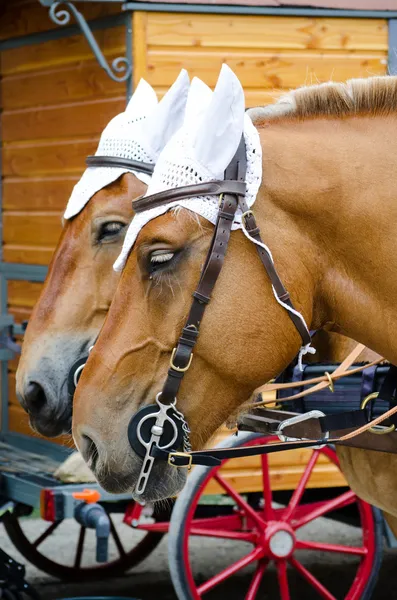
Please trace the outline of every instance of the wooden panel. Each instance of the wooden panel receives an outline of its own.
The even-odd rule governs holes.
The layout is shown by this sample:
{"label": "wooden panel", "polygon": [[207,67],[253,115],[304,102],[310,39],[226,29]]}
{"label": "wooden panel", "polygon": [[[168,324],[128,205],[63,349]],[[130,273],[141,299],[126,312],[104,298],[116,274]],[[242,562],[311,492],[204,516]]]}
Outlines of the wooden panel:
{"label": "wooden panel", "polygon": [[[92,52],[83,35],[78,35],[33,45],[28,48],[23,47],[2,51],[0,58],[0,71],[2,75],[40,70],[51,67],[73,63],[83,60],[92,60]],[[109,57],[117,55],[124,55],[125,47],[125,34],[123,26],[95,32],[96,38],[105,56]]]}
{"label": "wooden panel", "polygon": [[[378,19],[319,18],[267,16],[218,15],[147,13],[147,34],[149,45],[180,47],[181,46],[222,48],[226,47],[241,48],[274,49],[286,48],[297,50],[307,49],[330,50],[340,49],[351,50],[379,50],[387,52],[388,42],[387,21]],[[136,31],[140,27],[136,22]]]}
{"label": "wooden panel", "polygon": [[[0,10],[0,39],[6,39],[19,36],[51,30],[57,27],[50,18],[48,12],[49,9],[42,6],[36,0],[20,1],[15,0],[9,1],[5,0],[1,3]],[[79,11],[83,13],[86,19],[94,19],[106,16],[120,12],[120,6],[116,4],[94,2],[92,3],[79,3],[78,7]]]}
{"label": "wooden panel", "polygon": [[65,141],[20,143],[8,144],[3,146],[3,176],[45,176],[52,175],[56,176],[65,175],[76,175],[80,176],[84,169],[86,156],[95,152],[98,141],[98,138],[92,139],[71,140]]}
{"label": "wooden panel", "polygon": [[125,91],[125,84],[111,81],[105,71],[99,66],[95,60],[79,62],[70,65],[22,74],[12,75],[4,77],[2,81],[2,105],[5,110],[24,108],[28,106],[42,106],[85,99],[86,100],[112,96],[122,96]]}
{"label": "wooden panel", "polygon": [[331,80],[343,81],[352,77],[365,77],[371,75],[386,74],[386,60],[383,53],[334,53],[330,54],[311,52],[282,52],[274,53],[227,49],[223,51],[157,49],[149,48],[148,57],[148,81],[154,86],[166,86],[175,79],[182,67],[187,69],[191,77],[197,76],[205,80],[208,85],[215,86],[222,63],[226,62],[241,80],[242,85],[251,88],[293,88],[301,85]]}
{"label": "wooden panel", "polygon": [[148,13],[140,12],[135,12],[133,15],[133,55],[134,67],[133,74],[135,87],[137,85],[142,77],[145,78],[147,73],[147,46],[148,34],[147,29]]}
{"label": "wooden panel", "polygon": [[14,321],[17,323],[21,323],[24,321],[29,319],[32,311],[32,308],[19,307],[14,307],[16,306],[9,305],[8,308],[8,312],[14,317]]}
{"label": "wooden panel", "polygon": [[[19,406],[10,405],[9,410],[9,430],[15,432],[27,435],[31,437],[48,440],[48,438],[44,438],[32,430],[29,424],[29,419],[27,413]],[[74,446],[72,437],[64,435],[57,438],[52,438],[51,441],[58,444],[64,445],[70,448]]]}
{"label": "wooden panel", "polygon": [[[25,210],[30,212],[47,210],[56,211],[63,211],[65,207],[73,187],[78,180],[78,176],[73,176],[59,177],[56,176],[52,177],[30,178],[16,178],[8,177],[3,182],[2,198],[3,210],[14,210],[21,211]],[[81,163],[80,172],[84,170],[84,163]]]}
{"label": "wooden panel", "polygon": [[[258,492],[263,490],[262,470],[237,471],[233,472],[229,470],[222,474],[225,478],[233,487],[237,492]],[[318,466],[313,472],[307,486],[309,488],[341,487],[347,485],[346,481],[340,471],[332,465]],[[282,490],[291,490],[295,489],[302,475],[304,467],[292,468],[284,465],[284,467],[270,468],[270,475],[271,487],[273,491]],[[223,489],[212,479],[205,488],[205,494],[216,494],[223,493]]]}
{"label": "wooden panel", "polygon": [[31,214],[23,212],[5,212],[3,215],[3,239],[5,244],[9,243],[16,244],[23,242],[29,245],[38,245],[43,246],[50,245],[52,248],[57,242],[62,229],[61,219],[62,213],[35,213]]}
{"label": "wooden panel", "polygon": [[124,110],[125,106],[125,96],[108,99],[86,101],[40,108],[3,111],[3,138],[4,142],[27,140],[25,139],[61,138],[86,135],[97,135],[115,115]]}
{"label": "wooden panel", "polygon": [[3,260],[7,262],[26,263],[44,265],[48,265],[52,258],[55,249],[55,245],[46,247],[21,245],[12,245],[8,244],[3,246]]}
{"label": "wooden panel", "polygon": [[13,280],[8,282],[8,301],[11,307],[22,307],[24,310],[33,308],[39,297],[43,284],[39,282],[33,282]]}

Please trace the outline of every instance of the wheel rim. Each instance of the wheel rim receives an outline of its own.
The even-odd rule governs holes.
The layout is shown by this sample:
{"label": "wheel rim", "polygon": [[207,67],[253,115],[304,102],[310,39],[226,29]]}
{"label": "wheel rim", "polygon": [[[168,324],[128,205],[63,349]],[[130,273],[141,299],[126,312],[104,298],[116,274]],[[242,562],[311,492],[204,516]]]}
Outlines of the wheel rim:
{"label": "wheel rim", "polygon": [[[301,552],[318,553],[337,553],[356,558],[358,562],[355,575],[344,596],[344,600],[360,600],[371,577],[376,548],[374,515],[371,506],[358,498],[351,490],[337,494],[334,498],[323,501],[307,503],[303,501],[303,496],[312,472],[319,457],[323,456],[339,467],[337,456],[333,449],[325,447],[319,450],[313,450],[301,476],[299,483],[285,508],[275,508],[272,502],[268,456],[261,457],[263,484],[263,505],[254,509],[219,472],[219,467],[210,471],[201,483],[199,492],[194,496],[186,516],[182,553],[186,571],[186,578],[192,598],[199,600],[207,598],[210,591],[216,589],[230,577],[248,565],[255,565],[255,569],[248,587],[244,600],[255,600],[270,563],[274,564],[277,575],[280,600],[287,600],[291,598],[288,574],[294,570],[311,590],[314,597],[332,600],[337,599],[327,588],[300,560]],[[190,560],[189,539],[196,536],[221,538],[251,544],[251,550],[242,557],[202,583],[196,585]],[[349,505],[357,505],[362,531],[362,544],[354,546],[301,539],[302,530],[321,517],[327,516],[330,512]],[[195,518],[196,509],[207,483],[213,477],[221,487],[224,492],[238,507],[230,516],[205,519]],[[260,443],[268,443],[273,438],[263,438]],[[258,444],[258,437],[246,445]]]}
{"label": "wheel rim", "polygon": [[[30,529],[34,529],[33,523],[17,517],[13,514],[8,514],[3,521],[7,532],[12,542],[25,558],[40,569],[58,578],[67,580],[71,578],[75,581],[81,581],[106,577],[112,577],[123,573],[146,558],[161,540],[163,534],[155,532],[136,532],[128,526],[122,523],[122,515],[109,515],[111,528],[109,547],[110,551],[108,563],[100,563],[86,562],[88,544],[90,548],[90,555],[95,557],[95,532],[82,527],[73,520],[69,520],[52,523],[43,521],[42,533],[33,535]],[[69,545],[74,543],[74,550],[72,560],[67,563],[61,549],[54,558],[54,552],[46,551],[46,542],[54,535],[61,533],[62,527],[70,532],[70,536],[75,535],[74,540],[69,537]],[[119,533],[124,530],[123,535]]]}

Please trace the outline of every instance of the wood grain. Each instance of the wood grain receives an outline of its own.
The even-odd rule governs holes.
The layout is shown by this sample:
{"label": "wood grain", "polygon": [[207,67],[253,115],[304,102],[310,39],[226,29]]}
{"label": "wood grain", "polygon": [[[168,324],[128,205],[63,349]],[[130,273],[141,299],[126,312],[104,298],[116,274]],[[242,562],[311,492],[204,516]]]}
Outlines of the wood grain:
{"label": "wood grain", "polygon": [[239,77],[243,87],[258,89],[291,88],[330,80],[343,81],[352,77],[363,77],[386,74],[385,54],[381,53],[344,53],[322,53],[305,51],[272,53],[226,48],[222,51],[213,50],[150,48],[148,54],[148,81],[155,86],[167,86],[174,80],[182,67],[187,69],[191,77],[196,76],[202,78],[208,85],[215,86],[222,63],[226,62]]}
{"label": "wood grain", "polygon": [[48,265],[52,258],[55,249],[55,245],[46,247],[31,245],[7,244],[3,246],[3,258],[5,262],[23,263],[43,265]]}
{"label": "wood grain", "polygon": [[82,138],[63,141],[55,140],[43,142],[33,142],[5,144],[3,148],[3,176],[34,177],[45,176],[67,176],[74,175],[81,176],[85,168],[85,160],[88,154],[94,154],[99,138]]}
{"label": "wood grain", "polygon": [[[79,61],[92,60],[92,52],[83,35],[78,35],[69,37],[53,40],[30,46],[28,52],[25,46],[3,51],[0,56],[0,71],[2,75],[41,70],[47,68],[70,64]],[[94,32],[95,36],[105,56],[109,57],[124,54],[125,42],[125,34],[124,27],[117,27]],[[108,85],[112,85],[111,80]]]}
{"label": "wood grain", "polygon": [[118,96],[109,99],[87,100],[53,106],[4,111],[2,119],[3,125],[3,138],[4,142],[38,139],[70,138],[74,136],[93,135],[98,135],[115,115],[123,111],[125,107],[125,96]]}
{"label": "wood grain", "polygon": [[[74,186],[79,178],[77,175],[60,177],[56,176],[28,177],[24,178],[20,177],[7,177],[3,182],[2,198],[3,210],[8,211],[27,211],[31,212],[40,211],[63,211]],[[83,171],[84,167],[82,163],[80,175]]]}
{"label": "wood grain", "polygon": [[20,280],[12,280],[8,282],[8,301],[11,307],[24,309],[25,311],[33,308],[33,307],[37,301],[42,289],[43,284],[40,282],[32,282]]}
{"label": "wood grain", "polygon": [[71,63],[65,66],[61,65],[43,70],[5,76],[2,81],[2,105],[5,110],[11,109],[13,110],[27,107],[52,105],[80,100],[97,100],[104,97],[124,96],[125,90],[125,84],[111,81],[105,71],[99,66],[95,60],[89,60]]}
{"label": "wood grain", "polygon": [[136,86],[141,78],[145,78],[147,75],[147,49],[148,39],[147,24],[149,16],[148,13],[138,11],[133,13],[133,38],[134,70],[133,74],[134,80],[134,85]]}
{"label": "wood grain", "polygon": [[388,42],[387,21],[379,19],[329,18],[316,18],[272,16],[218,15],[161,13],[147,13],[147,39],[151,46],[187,47],[204,48],[253,48],[265,50],[271,49],[312,50],[371,50],[387,52]]}
{"label": "wood grain", "polygon": [[58,240],[62,229],[61,219],[62,213],[36,212],[38,213],[16,212],[3,212],[3,240],[5,244],[20,244],[22,240],[27,245],[49,246],[54,247]]}

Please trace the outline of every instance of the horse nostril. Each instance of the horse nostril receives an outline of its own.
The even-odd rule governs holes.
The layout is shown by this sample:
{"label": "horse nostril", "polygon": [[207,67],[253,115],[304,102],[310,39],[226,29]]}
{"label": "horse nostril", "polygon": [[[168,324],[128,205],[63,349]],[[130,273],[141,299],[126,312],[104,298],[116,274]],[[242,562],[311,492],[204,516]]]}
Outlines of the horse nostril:
{"label": "horse nostril", "polygon": [[86,434],[82,434],[81,437],[79,447],[80,451],[88,465],[91,470],[94,470],[95,468],[98,456],[98,450],[96,445],[94,441]]}
{"label": "horse nostril", "polygon": [[23,399],[23,404],[31,414],[37,415],[44,407],[47,401],[47,399],[44,390],[41,385],[35,382],[29,382],[26,388]]}

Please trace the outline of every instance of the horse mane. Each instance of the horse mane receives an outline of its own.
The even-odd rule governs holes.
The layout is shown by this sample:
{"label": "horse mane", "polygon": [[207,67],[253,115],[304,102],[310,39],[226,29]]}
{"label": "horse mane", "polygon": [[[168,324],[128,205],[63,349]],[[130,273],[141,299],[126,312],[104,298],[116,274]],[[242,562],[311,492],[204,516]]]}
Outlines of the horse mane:
{"label": "horse mane", "polygon": [[397,112],[397,77],[391,76],[380,76],[376,77],[351,79],[344,83],[331,82],[301,87],[282,95],[276,103],[268,106],[250,109],[248,113],[256,126],[263,124],[267,121],[286,117],[302,119],[314,117],[325,117],[329,116],[338,117],[352,116],[360,114],[385,115]]}

